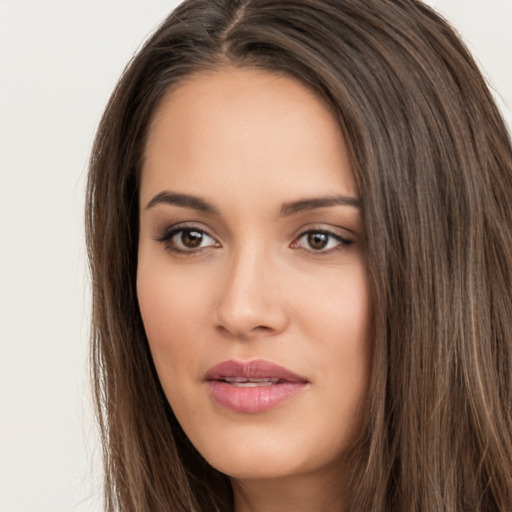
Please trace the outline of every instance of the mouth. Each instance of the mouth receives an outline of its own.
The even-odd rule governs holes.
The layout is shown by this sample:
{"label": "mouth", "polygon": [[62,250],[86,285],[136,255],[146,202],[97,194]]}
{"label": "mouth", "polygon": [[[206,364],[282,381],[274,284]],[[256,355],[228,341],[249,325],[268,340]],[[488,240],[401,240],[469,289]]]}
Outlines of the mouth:
{"label": "mouth", "polygon": [[230,360],[216,365],[207,372],[205,379],[209,387],[210,395],[216,403],[230,410],[242,413],[259,413],[274,408],[303,391],[309,383],[308,379],[274,363],[263,360],[242,361]]}
{"label": "mouth", "polygon": [[225,382],[234,386],[239,387],[248,387],[269,386],[274,385],[283,381],[279,379],[255,378],[249,379],[241,377],[225,377],[218,379],[221,382]]}

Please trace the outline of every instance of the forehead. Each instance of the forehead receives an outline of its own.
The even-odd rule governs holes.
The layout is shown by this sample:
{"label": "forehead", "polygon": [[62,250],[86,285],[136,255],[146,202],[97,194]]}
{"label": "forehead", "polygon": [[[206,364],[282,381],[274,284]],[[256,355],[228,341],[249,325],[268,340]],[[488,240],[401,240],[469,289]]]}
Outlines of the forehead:
{"label": "forehead", "polygon": [[149,129],[143,166],[141,196],[157,192],[164,188],[200,189],[205,194],[227,189],[235,193],[255,193],[263,191],[271,197],[274,192],[290,196],[323,194],[338,191],[351,195],[357,194],[353,176],[342,133],[333,114],[313,92],[293,78],[260,70],[228,68],[212,72],[195,74],[169,91],[155,114]]}

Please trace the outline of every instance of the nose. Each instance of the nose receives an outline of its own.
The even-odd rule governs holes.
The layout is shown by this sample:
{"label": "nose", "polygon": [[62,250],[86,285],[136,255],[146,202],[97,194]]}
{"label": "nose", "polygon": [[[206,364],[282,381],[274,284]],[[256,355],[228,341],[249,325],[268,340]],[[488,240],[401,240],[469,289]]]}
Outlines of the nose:
{"label": "nose", "polygon": [[221,279],[220,292],[214,312],[214,321],[217,329],[234,338],[245,340],[261,336],[269,336],[285,331],[289,321],[286,304],[286,298],[283,294],[283,283],[284,275],[280,273],[275,262],[261,254],[261,251],[247,249],[231,258]]}

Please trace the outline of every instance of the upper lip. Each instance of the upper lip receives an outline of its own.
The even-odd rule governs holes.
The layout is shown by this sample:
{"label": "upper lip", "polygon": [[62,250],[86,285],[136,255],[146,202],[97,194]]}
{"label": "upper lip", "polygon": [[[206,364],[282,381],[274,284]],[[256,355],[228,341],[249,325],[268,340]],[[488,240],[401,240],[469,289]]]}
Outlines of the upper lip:
{"label": "upper lip", "polygon": [[262,379],[266,378],[284,382],[308,382],[308,379],[272,362],[260,359],[247,361],[233,360],[225,361],[218,364],[209,369],[205,376],[205,380],[209,381],[235,377],[249,380],[254,379]]}

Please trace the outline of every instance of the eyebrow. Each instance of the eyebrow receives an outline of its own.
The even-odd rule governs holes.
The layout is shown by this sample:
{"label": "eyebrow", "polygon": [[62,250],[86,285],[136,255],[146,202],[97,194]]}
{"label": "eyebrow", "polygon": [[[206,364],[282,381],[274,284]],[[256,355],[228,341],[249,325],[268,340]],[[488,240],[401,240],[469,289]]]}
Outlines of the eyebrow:
{"label": "eyebrow", "polygon": [[[290,216],[305,211],[334,206],[350,206],[359,209],[361,208],[361,200],[354,197],[340,195],[315,198],[309,198],[285,203],[281,206],[280,213],[282,217]],[[153,197],[146,206],[146,209],[150,209],[159,204],[168,204],[197,210],[202,212],[220,215],[220,211],[214,206],[204,199],[197,196],[167,191],[162,191]]]}
{"label": "eyebrow", "polygon": [[149,202],[145,209],[149,209],[159,204],[165,204],[174,205],[197,210],[202,212],[220,215],[219,210],[205,200],[199,197],[191,195],[171,192],[167,191],[163,191],[154,196]]}
{"label": "eyebrow", "polygon": [[313,198],[300,200],[283,204],[280,212],[281,216],[289,216],[304,211],[314,210],[315,209],[340,205],[345,206],[350,206],[359,209],[361,209],[362,204],[360,199],[353,197],[339,195],[334,196],[329,196],[317,198]]}

